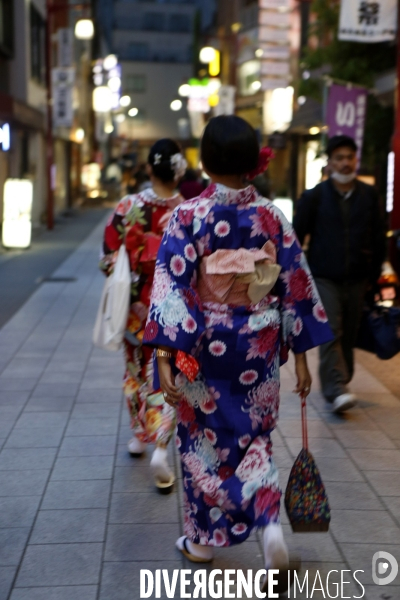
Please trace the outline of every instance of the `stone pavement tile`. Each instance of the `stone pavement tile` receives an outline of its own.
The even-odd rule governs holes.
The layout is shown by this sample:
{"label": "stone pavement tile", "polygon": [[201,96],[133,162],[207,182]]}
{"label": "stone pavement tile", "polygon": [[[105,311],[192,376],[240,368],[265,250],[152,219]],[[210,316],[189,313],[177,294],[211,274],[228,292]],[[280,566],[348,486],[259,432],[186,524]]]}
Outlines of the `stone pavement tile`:
{"label": "stone pavement tile", "polygon": [[369,481],[373,487],[378,496],[400,496],[400,479],[398,471],[364,471],[363,474]]}
{"label": "stone pavement tile", "polygon": [[60,448],[58,457],[89,456],[99,456],[114,455],[116,446],[116,436],[78,436],[76,437],[65,437]]}
{"label": "stone pavement tile", "polygon": [[367,415],[364,411],[354,409],[341,415],[337,415],[330,412],[320,412],[326,424],[330,426],[332,432],[336,435],[338,431],[350,431],[354,430],[369,431],[379,431],[379,427],[377,423]]}
{"label": "stone pavement tile", "polygon": [[17,406],[17,405],[22,407],[28,399],[30,394],[29,391],[0,391],[0,407],[13,406]]}
{"label": "stone pavement tile", "polygon": [[69,412],[73,405],[74,401],[74,397],[62,397],[58,398],[50,397],[34,397],[29,400],[24,409],[24,413],[29,412]]}
{"label": "stone pavement tile", "polygon": [[52,372],[61,373],[68,373],[72,372],[79,373],[83,373],[86,368],[86,362],[74,359],[64,359],[66,360],[56,359],[52,358],[46,367],[44,373],[54,373]]}
{"label": "stone pavement tile", "polygon": [[294,461],[294,459],[290,453],[285,446],[278,447],[273,448],[273,457],[278,469],[283,468],[292,468]]}
{"label": "stone pavement tile", "polygon": [[[148,561],[144,563],[140,562],[104,562],[103,567],[99,600],[137,600],[141,597],[140,592],[140,569],[147,569],[155,573],[156,569],[167,569],[171,580],[173,570],[178,570],[182,568],[182,562],[178,560],[174,560],[173,554],[170,560],[164,560],[161,562]],[[162,586],[161,600],[167,598],[164,586]],[[175,598],[179,598],[179,586],[175,594]]]}
{"label": "stone pavement tile", "polygon": [[42,496],[34,495],[32,496],[4,497],[0,497],[0,527],[29,527],[33,524]]}
{"label": "stone pavement tile", "polygon": [[6,379],[0,375],[0,392],[31,392],[36,385],[39,377],[31,377],[28,379],[22,379],[18,377],[10,378]]}
{"label": "stone pavement tile", "polygon": [[80,372],[68,371],[70,372],[49,372],[42,374],[39,381],[39,385],[46,384],[73,384],[77,383],[79,384],[82,378],[82,373]]}
{"label": "stone pavement tile", "polygon": [[380,449],[396,449],[394,444],[382,431],[367,431],[359,430],[345,431],[335,428],[335,434],[340,442],[345,448]]}
{"label": "stone pavement tile", "polygon": [[396,519],[399,524],[400,522],[400,496],[395,497],[395,496],[391,497],[382,497],[381,499],[386,507],[391,512],[392,516]]}
{"label": "stone pavement tile", "polygon": [[0,568],[0,599],[7,599],[14,579],[17,568],[17,566],[5,566]]}
{"label": "stone pavement tile", "polygon": [[276,428],[272,433],[271,435],[271,439],[273,444],[273,447],[276,447],[285,446],[285,442],[281,435]]}
{"label": "stone pavement tile", "polygon": [[18,429],[29,427],[33,429],[37,428],[47,427],[51,428],[64,426],[68,420],[69,416],[68,412],[42,412],[38,413],[21,414],[15,426],[15,432]]}
{"label": "stone pavement tile", "polygon": [[98,388],[109,389],[121,389],[123,371],[115,373],[115,371],[111,370],[105,373],[103,369],[87,369],[81,384],[81,389],[94,389]]}
{"label": "stone pavement tile", "polygon": [[22,556],[30,531],[30,527],[15,527],[11,528],[0,529],[0,566],[5,566],[18,565]]}
{"label": "stone pavement tile", "polygon": [[133,470],[132,467],[115,467],[114,472],[113,493],[131,493],[135,492],[140,493],[155,493],[156,490],[152,476],[147,467],[135,467]]}
{"label": "stone pavement tile", "polygon": [[393,586],[386,586],[383,588],[380,586],[374,585],[369,586],[365,586],[365,600],[397,600],[399,597],[399,589]]}
{"label": "stone pavement tile", "polygon": [[108,508],[111,484],[111,480],[82,480],[78,481],[50,481],[46,489],[41,509],[66,509],[101,508]]}
{"label": "stone pavement tile", "polygon": [[[212,569],[219,569],[223,570],[228,569],[241,569],[245,570],[250,569],[256,570],[264,568],[264,563],[262,551],[257,541],[247,541],[242,544],[225,548],[216,548],[214,553],[215,557],[209,568]],[[185,568],[193,568],[193,563],[191,563],[184,558],[184,564]]]}
{"label": "stone pavement tile", "polygon": [[137,494],[133,493],[112,493],[109,521],[111,523],[117,523],[121,524],[126,523],[136,524],[145,523],[179,523],[179,519],[177,495],[172,493],[167,496],[163,497],[154,493],[150,494],[144,493]]}
{"label": "stone pavement tile", "polygon": [[[351,461],[350,459],[319,457],[317,463],[323,481],[362,481],[363,479],[360,473]],[[312,450],[312,439],[310,445]]]}
{"label": "stone pavement tile", "polygon": [[79,385],[78,383],[65,383],[55,384],[57,383],[49,384],[41,383],[36,386],[34,391],[31,397],[57,397],[57,398],[66,396],[67,397],[74,397],[78,391]]}
{"label": "stone pavement tile", "polygon": [[[349,449],[348,451],[352,458],[361,470],[381,470],[400,471],[400,450],[380,449],[369,448],[371,449]],[[400,479],[400,474],[398,476]]]}
{"label": "stone pavement tile", "polygon": [[17,578],[16,587],[33,587],[83,585],[97,584],[99,579],[103,543],[82,543],[80,544],[59,544],[37,545],[28,546]]}
{"label": "stone pavement tile", "polygon": [[30,540],[30,544],[47,544],[51,543],[60,544],[87,542],[104,542],[107,513],[106,509],[75,509],[73,510],[43,510],[39,511]]}
{"label": "stone pavement tile", "polygon": [[386,393],[363,393],[362,397],[358,401],[357,405],[372,414],[378,410],[379,412],[383,408],[400,409],[400,399],[392,394]]}
{"label": "stone pavement tile", "polygon": [[82,419],[105,418],[118,418],[120,410],[120,405],[114,402],[110,403],[103,402],[101,403],[82,403],[75,405],[71,417],[73,419]]}
{"label": "stone pavement tile", "polygon": [[14,589],[9,600],[96,600],[97,596],[98,586],[94,585],[87,585],[85,586],[65,586],[61,587],[21,588],[14,588]]}
{"label": "stone pavement tile", "polygon": [[338,482],[325,482],[326,489],[331,507],[334,511],[340,509],[351,509],[360,511],[367,510],[385,510],[385,506],[371,489],[369,485],[365,483],[347,482],[336,481]]}
{"label": "stone pavement tile", "polygon": [[394,417],[385,421],[378,421],[377,423],[379,427],[391,440],[395,440],[400,441],[400,434],[399,419]]}
{"label": "stone pavement tile", "polygon": [[91,419],[83,418],[71,419],[66,430],[66,436],[87,436],[94,435],[92,436],[105,435],[115,435],[118,430],[118,419],[114,418],[93,418]]}
{"label": "stone pavement tile", "polygon": [[41,494],[43,493],[49,474],[49,470],[44,470],[24,471],[0,471],[0,497],[31,496]]}
{"label": "stone pavement tile", "polygon": [[18,417],[16,415],[13,417],[2,417],[0,420],[0,437],[7,437],[11,432],[14,427]]}
{"label": "stone pavement tile", "polygon": [[80,457],[58,458],[55,464],[51,478],[51,481],[69,480],[73,481],[78,480],[103,479],[109,479],[112,477],[113,463],[113,456],[82,456]]}
{"label": "stone pavement tile", "polygon": [[176,524],[116,524],[108,526],[104,561],[164,561],[166,556],[174,556],[175,541],[179,535]]}
{"label": "stone pavement tile", "polygon": [[290,526],[283,525],[285,540],[288,546],[290,554],[299,555],[302,561],[323,563],[326,562],[341,562],[342,558],[338,549],[330,533],[320,533],[313,535],[305,533],[293,533]]}
{"label": "stone pavement tile", "polygon": [[[384,551],[390,553],[400,564],[400,545],[391,545],[380,542],[375,543],[345,543],[341,545],[341,549],[348,564],[350,569],[354,571],[360,569],[365,571],[360,576],[361,580],[364,585],[373,585],[372,574],[372,559],[375,553],[379,551]],[[397,588],[397,595],[393,596],[393,600],[400,598],[400,579],[398,576],[392,585]],[[385,588],[381,586],[381,593],[385,592]],[[398,537],[397,542],[400,541]]]}
{"label": "stone pavement tile", "polygon": [[361,543],[366,544],[370,543],[391,544],[395,544],[399,542],[400,538],[400,530],[389,514],[382,510],[378,511],[342,510],[335,510],[330,527],[335,538],[340,544],[347,543]]}
{"label": "stone pavement tile", "polygon": [[106,356],[98,356],[92,355],[88,362],[88,368],[113,368],[118,369],[123,372],[124,368],[124,360],[122,354],[121,356],[117,355],[116,356],[109,354]]}
{"label": "stone pavement tile", "polygon": [[5,448],[0,453],[0,471],[21,470],[25,470],[28,468],[33,470],[38,469],[50,469],[52,466],[57,452],[56,448],[15,449]]}
{"label": "stone pavement tile", "polygon": [[13,430],[6,442],[5,448],[47,448],[58,447],[63,436],[64,426],[52,427],[35,427],[34,429],[28,426],[24,426]]}
{"label": "stone pavement tile", "polygon": [[[278,422],[278,429],[284,438],[289,437],[299,437],[301,434],[301,420],[287,419]],[[333,436],[331,432],[322,421],[310,421],[308,424],[308,432],[309,438],[332,438]]]}
{"label": "stone pavement tile", "polygon": [[130,426],[125,424],[120,427],[119,432],[118,439],[118,443],[122,445],[123,444],[127,445],[128,441],[132,438],[132,430]]}
{"label": "stone pavement tile", "polygon": [[[313,438],[310,442],[310,450],[315,458],[323,457],[340,458],[346,458],[346,453],[344,450],[336,440],[329,438],[325,439],[321,438]],[[302,448],[302,438],[287,438],[287,443],[293,456],[297,456]]]}
{"label": "stone pavement tile", "polygon": [[76,399],[76,403],[89,403],[112,402],[116,403],[119,405],[122,399],[122,382],[119,390],[109,389],[96,389],[80,390],[78,394]]}

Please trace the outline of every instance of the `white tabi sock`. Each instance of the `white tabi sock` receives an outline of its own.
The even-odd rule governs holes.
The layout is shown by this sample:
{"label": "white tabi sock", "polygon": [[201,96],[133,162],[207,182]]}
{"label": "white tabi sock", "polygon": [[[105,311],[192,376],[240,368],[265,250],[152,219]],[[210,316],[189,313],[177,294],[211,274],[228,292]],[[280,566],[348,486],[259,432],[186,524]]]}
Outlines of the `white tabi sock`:
{"label": "white tabi sock", "polygon": [[264,530],[263,536],[264,548],[264,556],[266,569],[273,568],[280,569],[288,567],[289,561],[289,555],[287,546],[284,539],[283,532],[281,524],[271,523]]}
{"label": "white tabi sock", "polygon": [[166,448],[157,447],[154,451],[151,461],[150,466],[152,473],[155,479],[162,483],[167,483],[170,481],[173,474],[168,464],[168,456]]}

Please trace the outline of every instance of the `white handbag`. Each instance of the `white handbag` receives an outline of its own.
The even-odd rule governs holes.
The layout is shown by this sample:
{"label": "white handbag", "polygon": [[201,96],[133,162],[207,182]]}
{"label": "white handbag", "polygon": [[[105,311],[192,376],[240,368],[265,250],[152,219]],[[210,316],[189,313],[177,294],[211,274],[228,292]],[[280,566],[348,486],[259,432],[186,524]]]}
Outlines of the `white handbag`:
{"label": "white handbag", "polygon": [[112,351],[118,351],[121,347],[126,329],[130,305],[131,277],[129,261],[125,245],[123,243],[119,250],[113,273],[107,278],[104,286],[93,332],[93,343],[98,347]]}

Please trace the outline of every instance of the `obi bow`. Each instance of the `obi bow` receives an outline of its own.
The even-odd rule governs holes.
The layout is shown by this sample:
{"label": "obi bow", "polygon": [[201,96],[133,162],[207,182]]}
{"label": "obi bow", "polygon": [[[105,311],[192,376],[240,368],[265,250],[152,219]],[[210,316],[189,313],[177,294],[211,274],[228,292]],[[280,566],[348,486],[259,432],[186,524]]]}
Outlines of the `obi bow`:
{"label": "obi bow", "polygon": [[235,250],[218,250],[209,256],[204,257],[200,265],[200,275],[198,289],[202,302],[214,302],[238,305],[257,304],[269,293],[274,286],[280,274],[281,266],[276,264],[276,248],[272,242],[268,241],[261,250],[252,251],[242,248]]}

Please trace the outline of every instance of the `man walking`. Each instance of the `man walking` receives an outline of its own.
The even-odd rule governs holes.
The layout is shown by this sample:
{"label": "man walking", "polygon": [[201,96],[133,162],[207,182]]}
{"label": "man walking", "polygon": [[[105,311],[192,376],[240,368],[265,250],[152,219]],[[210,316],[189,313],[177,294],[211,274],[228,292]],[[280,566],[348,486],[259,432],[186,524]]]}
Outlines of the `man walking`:
{"label": "man walking", "polygon": [[352,378],[354,370],[353,348],[356,342],[365,291],[379,279],[381,265],[385,257],[385,227],[378,196],[374,188],[356,179],[357,147],[352,137],[341,135],[330,138],[327,146],[329,179],[304,192],[298,202],[294,224],[301,245],[309,235],[308,252],[308,261],[335,336],[333,341],[320,346],[320,363],[319,372],[323,394],[336,413],[342,413],[355,405],[356,397],[348,391],[347,385]]}

